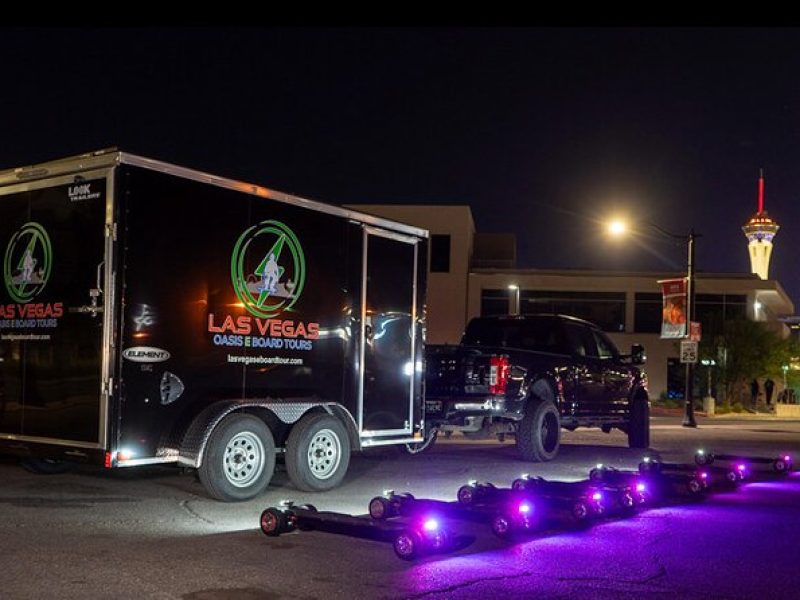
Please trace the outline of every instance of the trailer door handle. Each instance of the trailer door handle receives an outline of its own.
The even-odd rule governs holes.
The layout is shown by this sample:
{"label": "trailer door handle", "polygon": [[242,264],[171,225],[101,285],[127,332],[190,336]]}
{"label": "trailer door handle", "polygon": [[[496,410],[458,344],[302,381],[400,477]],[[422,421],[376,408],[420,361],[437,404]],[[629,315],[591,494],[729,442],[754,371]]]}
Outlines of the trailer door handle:
{"label": "trailer door handle", "polygon": [[102,285],[102,271],[105,261],[101,261],[97,266],[96,275],[96,290],[98,290],[100,294],[104,293]]}

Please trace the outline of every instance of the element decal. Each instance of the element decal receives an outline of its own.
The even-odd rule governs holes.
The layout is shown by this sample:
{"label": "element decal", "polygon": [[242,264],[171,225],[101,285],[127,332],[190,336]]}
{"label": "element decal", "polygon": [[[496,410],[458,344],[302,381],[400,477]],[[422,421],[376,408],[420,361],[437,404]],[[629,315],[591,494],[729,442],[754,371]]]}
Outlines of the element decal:
{"label": "element decal", "polygon": [[163,362],[169,360],[171,356],[170,352],[161,348],[146,346],[138,346],[128,348],[123,351],[123,358],[133,362],[144,363],[152,363]]}

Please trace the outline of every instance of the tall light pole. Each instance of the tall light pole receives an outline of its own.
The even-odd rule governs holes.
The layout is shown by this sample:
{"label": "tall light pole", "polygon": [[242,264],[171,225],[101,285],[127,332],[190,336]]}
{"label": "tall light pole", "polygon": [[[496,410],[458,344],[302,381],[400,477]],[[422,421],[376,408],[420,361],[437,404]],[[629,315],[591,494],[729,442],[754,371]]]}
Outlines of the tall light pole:
{"label": "tall light pole", "polygon": [[[687,304],[687,334],[691,327],[691,323],[695,316],[695,241],[696,235],[693,228],[687,236],[688,244]],[[691,362],[686,362],[685,403],[684,417],[682,425],[685,427],[698,427],[694,415],[693,390],[694,372],[695,363]]]}
{"label": "tall light pole", "polygon": [[520,287],[516,284],[509,284],[508,287],[509,291],[513,293],[513,308],[509,311],[511,315],[520,315]]}
{"label": "tall light pole", "polygon": [[[646,221],[642,223],[652,228],[664,237],[687,242],[688,248],[687,283],[687,312],[686,316],[687,328],[687,337],[691,328],[691,323],[695,316],[695,239],[700,236],[692,227],[688,235],[683,235],[672,233],[653,223]],[[694,412],[693,396],[694,363],[687,362],[685,373],[686,378],[684,398],[685,402],[684,409],[684,416],[682,424],[685,427],[697,427]],[[624,235],[628,229],[625,223],[617,220],[608,224],[608,232],[615,236]]]}

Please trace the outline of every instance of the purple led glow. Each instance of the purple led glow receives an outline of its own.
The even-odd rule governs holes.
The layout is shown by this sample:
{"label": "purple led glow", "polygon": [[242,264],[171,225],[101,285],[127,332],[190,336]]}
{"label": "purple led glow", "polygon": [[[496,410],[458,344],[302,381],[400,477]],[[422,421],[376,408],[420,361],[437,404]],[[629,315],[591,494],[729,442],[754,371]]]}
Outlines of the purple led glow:
{"label": "purple led glow", "polygon": [[596,502],[600,502],[601,501],[603,496],[602,495],[600,492],[596,492],[592,494],[592,500]]}
{"label": "purple led glow", "polygon": [[531,512],[532,508],[532,506],[528,503],[524,502],[519,505],[518,509],[519,513],[523,514],[527,514]]}
{"label": "purple led glow", "polygon": [[785,462],[789,462],[791,461],[791,457],[789,455],[785,455],[783,458],[783,459]]}
{"label": "purple led glow", "polygon": [[425,531],[432,532],[438,530],[439,524],[436,519],[427,519],[423,524],[423,528]]}
{"label": "purple led glow", "polygon": [[745,471],[746,469],[746,465],[744,464],[738,464],[737,467],[738,470],[741,471]]}
{"label": "purple led glow", "polygon": [[636,486],[636,491],[639,493],[643,493],[646,491],[646,487],[644,483],[637,483]]}
{"label": "purple led glow", "polygon": [[701,471],[700,476],[703,479],[707,479],[708,477],[708,473],[706,472],[702,472]]}

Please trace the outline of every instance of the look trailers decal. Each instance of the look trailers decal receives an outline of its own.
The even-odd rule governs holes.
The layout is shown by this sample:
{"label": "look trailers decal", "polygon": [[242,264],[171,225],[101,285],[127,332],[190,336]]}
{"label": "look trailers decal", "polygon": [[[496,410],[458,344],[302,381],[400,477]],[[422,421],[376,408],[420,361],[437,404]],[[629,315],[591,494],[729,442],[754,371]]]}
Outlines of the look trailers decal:
{"label": "look trailers decal", "polygon": [[242,308],[250,314],[221,314],[209,313],[207,329],[215,346],[308,351],[313,350],[313,341],[319,337],[319,323],[278,317],[292,308],[300,297],[304,288],[306,275],[305,259],[302,247],[297,237],[289,227],[280,221],[266,220],[245,230],[235,243],[231,257],[231,283]]}
{"label": "look trailers decal", "polygon": [[[46,287],[51,275],[53,262],[53,254],[51,240],[46,230],[41,224],[31,221],[21,226],[12,236],[6,246],[3,263],[3,277],[6,290],[13,303],[0,304],[0,329],[23,329],[30,330],[55,328],[64,312],[63,302],[45,303],[33,302]],[[41,336],[32,334],[24,339],[49,339],[49,335]]]}

